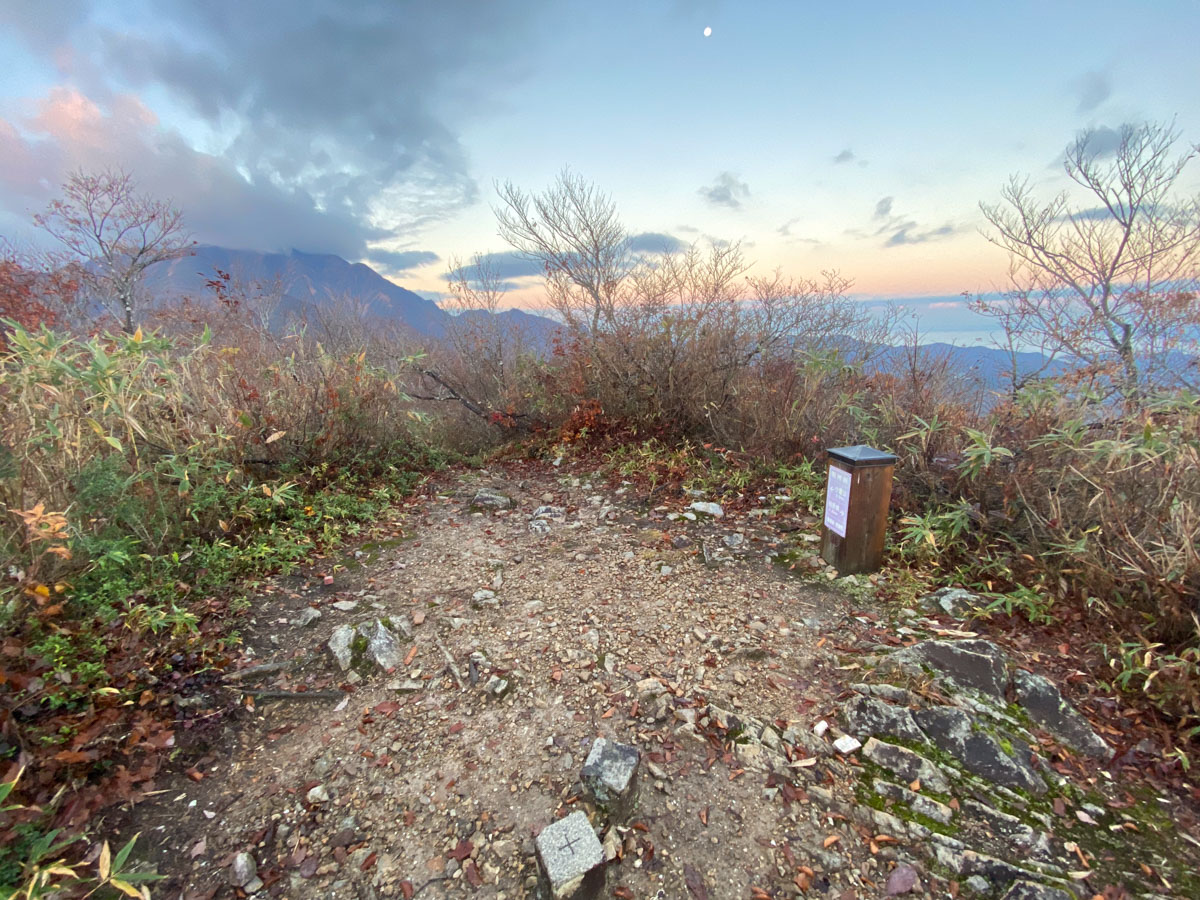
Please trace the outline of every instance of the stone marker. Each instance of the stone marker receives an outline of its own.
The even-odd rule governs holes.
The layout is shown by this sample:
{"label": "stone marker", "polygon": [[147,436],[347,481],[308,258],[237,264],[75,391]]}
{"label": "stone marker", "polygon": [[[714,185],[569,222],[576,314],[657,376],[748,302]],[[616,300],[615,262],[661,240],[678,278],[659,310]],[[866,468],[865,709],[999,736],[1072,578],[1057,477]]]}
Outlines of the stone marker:
{"label": "stone marker", "polygon": [[605,892],[605,857],[603,848],[589,822],[585,812],[577,811],[549,825],[537,836],[536,846],[541,875],[549,890],[551,900],[598,900]]}
{"label": "stone marker", "polygon": [[636,802],[637,776],[641,753],[635,747],[600,738],[593,743],[581,773],[582,782],[588,798],[607,816],[614,821],[624,820],[631,813]]}

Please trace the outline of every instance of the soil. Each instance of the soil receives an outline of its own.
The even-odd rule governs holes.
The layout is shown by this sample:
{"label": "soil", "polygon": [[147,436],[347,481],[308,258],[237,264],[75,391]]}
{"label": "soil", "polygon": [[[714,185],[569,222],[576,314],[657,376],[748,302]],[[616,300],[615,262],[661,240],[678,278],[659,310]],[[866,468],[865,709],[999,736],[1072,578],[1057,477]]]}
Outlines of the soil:
{"label": "soil", "polygon": [[[902,844],[870,833],[746,759],[731,733],[687,727],[707,704],[810,731],[822,718],[830,722],[855,673],[849,636],[872,628],[878,614],[834,586],[805,550],[777,560],[780,550],[816,546],[817,521],[773,496],[721,518],[683,519],[690,497],[653,509],[632,488],[537,464],[514,464],[488,471],[453,472],[432,482],[396,515],[399,539],[361,546],[331,573],[285,578],[264,586],[242,631],[245,668],[281,661],[292,667],[206,689],[196,705],[235,711],[197,716],[179,735],[175,774],[133,810],[127,832],[140,831],[139,853],[168,877],[153,888],[155,897],[240,897],[232,862],[240,852],[255,858],[257,896],[300,898],[417,897],[533,898],[538,895],[534,838],[548,823],[579,808],[591,814],[610,857],[604,896],[623,898],[740,898],[801,896],[878,897],[905,854]],[[636,746],[642,755],[637,807],[626,821],[609,824],[587,803],[578,779],[591,742],[599,736]],[[379,618],[402,633],[404,663],[393,672],[341,670],[325,646],[334,627]],[[808,791],[836,790],[850,760],[805,760]],[[911,896],[944,896],[958,887],[923,869]],[[472,509],[472,498],[484,486],[513,499],[511,510]],[[322,613],[313,625],[293,624],[307,608]],[[283,700],[242,691],[281,691]]]}

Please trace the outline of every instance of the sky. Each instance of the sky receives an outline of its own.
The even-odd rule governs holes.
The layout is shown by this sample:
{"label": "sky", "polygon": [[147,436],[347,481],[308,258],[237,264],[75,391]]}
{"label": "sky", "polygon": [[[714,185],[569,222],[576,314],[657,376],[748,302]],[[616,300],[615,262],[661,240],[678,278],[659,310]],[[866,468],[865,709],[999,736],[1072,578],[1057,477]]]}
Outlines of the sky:
{"label": "sky", "polygon": [[[195,0],[0,0],[0,235],[23,246],[43,240],[30,224],[70,171],[122,167],[149,193],[176,203],[197,241],[253,250],[325,252],[368,263],[403,286],[438,299],[453,259],[507,251],[495,222],[496,185],[505,181],[538,192],[567,166],[611,195],[629,232],[655,250],[738,240],[757,271],[811,278],[832,269],[852,279],[856,298],[902,300],[931,339],[976,340],[987,330],[960,296],[1004,289],[1008,258],[984,238],[980,201],[995,202],[1010,174],[1024,173],[1047,198],[1067,185],[1061,164],[1064,147],[1082,130],[1173,119],[1187,142],[1200,142],[1200,4],[1198,0],[850,3],[693,0],[587,3],[564,0]],[[503,254],[513,305],[537,306],[537,267]]]}

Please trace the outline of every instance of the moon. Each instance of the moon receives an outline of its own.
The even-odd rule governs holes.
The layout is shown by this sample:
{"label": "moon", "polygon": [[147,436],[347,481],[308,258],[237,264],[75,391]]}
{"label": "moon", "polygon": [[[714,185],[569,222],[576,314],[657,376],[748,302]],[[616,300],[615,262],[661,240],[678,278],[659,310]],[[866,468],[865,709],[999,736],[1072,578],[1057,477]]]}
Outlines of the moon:
{"label": "moon", "polygon": [[705,27],[703,31],[703,37],[710,37],[712,33],[712,27]]}

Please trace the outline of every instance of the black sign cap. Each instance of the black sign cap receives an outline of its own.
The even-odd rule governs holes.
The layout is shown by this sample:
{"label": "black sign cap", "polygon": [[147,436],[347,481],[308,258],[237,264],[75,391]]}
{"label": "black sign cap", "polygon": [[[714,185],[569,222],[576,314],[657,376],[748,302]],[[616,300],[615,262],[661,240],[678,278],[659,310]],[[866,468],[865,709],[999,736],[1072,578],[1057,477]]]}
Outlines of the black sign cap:
{"label": "black sign cap", "polygon": [[878,450],[866,445],[856,445],[845,447],[831,448],[827,450],[829,456],[853,467],[865,467],[891,465],[897,462],[898,457],[893,454]]}

